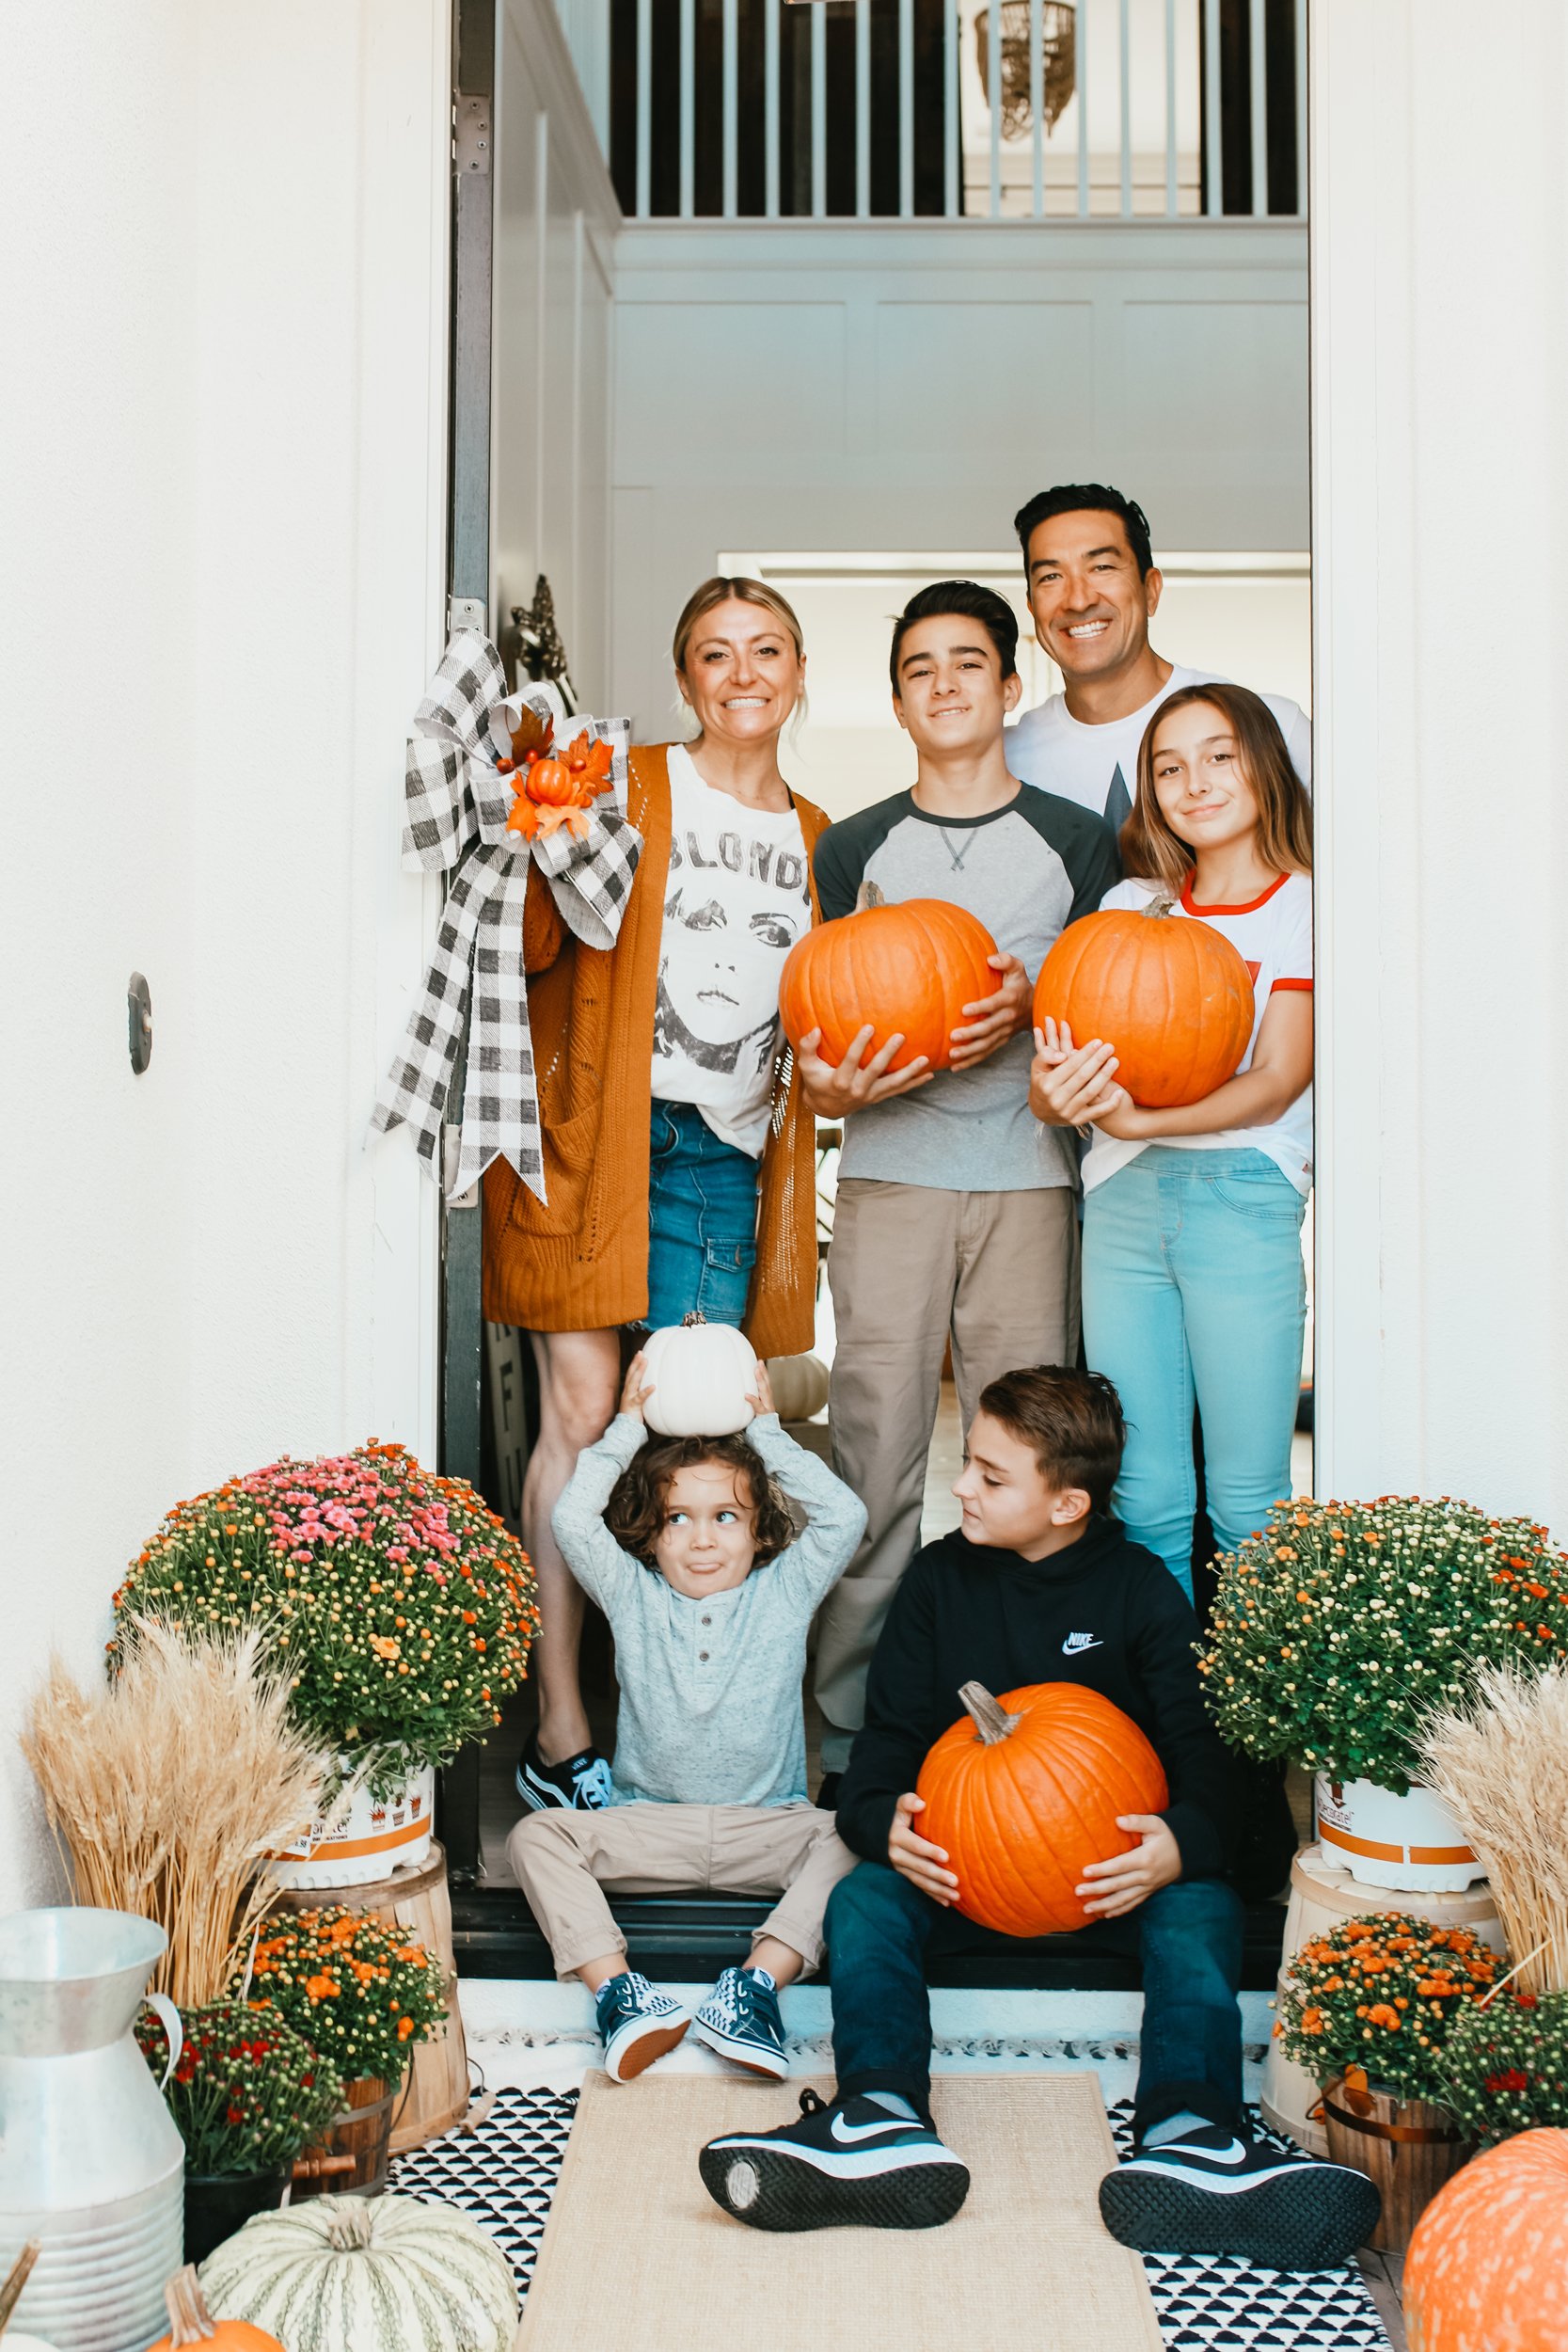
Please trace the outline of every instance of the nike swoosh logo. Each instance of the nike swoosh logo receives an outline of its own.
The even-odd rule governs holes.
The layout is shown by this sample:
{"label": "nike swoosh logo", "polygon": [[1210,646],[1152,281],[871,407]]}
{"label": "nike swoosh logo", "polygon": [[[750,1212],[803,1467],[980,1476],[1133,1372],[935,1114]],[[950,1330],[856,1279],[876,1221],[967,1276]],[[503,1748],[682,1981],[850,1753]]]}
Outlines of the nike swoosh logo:
{"label": "nike swoosh logo", "polygon": [[1062,1654],[1067,1655],[1074,1655],[1104,1645],[1099,1638],[1072,1634],[1065,1639],[1062,1647]]}
{"label": "nike swoosh logo", "polygon": [[889,2117],[886,2121],[862,2126],[847,2125],[841,2114],[834,2114],[830,2126],[830,2136],[840,2144],[852,2145],[882,2133],[909,2130],[908,2119]]}
{"label": "nike swoosh logo", "polygon": [[[1221,2151],[1207,2149],[1200,2150],[1183,2146],[1180,2142],[1168,2144],[1173,2154],[1179,2153],[1183,2161],[1190,2161],[1234,2166],[1245,2162],[1247,2152],[1244,2146],[1233,2139],[1229,2149]],[[1164,2148],[1149,2153],[1164,2153]]]}

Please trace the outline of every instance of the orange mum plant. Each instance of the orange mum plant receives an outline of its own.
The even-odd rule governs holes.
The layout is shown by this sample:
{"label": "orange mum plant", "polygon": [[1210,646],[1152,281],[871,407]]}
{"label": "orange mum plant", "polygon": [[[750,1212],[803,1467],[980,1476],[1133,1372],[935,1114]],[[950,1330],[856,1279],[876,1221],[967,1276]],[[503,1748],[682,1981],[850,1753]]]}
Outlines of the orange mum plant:
{"label": "orange mum plant", "polygon": [[1440,2054],[1453,2020],[1493,1985],[1504,1963],[1468,1929],[1444,1928],[1406,1915],[1383,1914],[1346,1920],[1305,1944],[1292,1961],[1281,1991],[1279,2024],[1286,2055],[1323,2084],[1342,2075],[1354,2086],[1387,2090],[1402,2098],[1443,2102]]}
{"label": "orange mum plant", "polygon": [[526,839],[548,835],[562,826],[578,839],[588,834],[587,813],[597,797],[611,788],[613,755],[609,740],[590,740],[586,730],[580,730],[562,754],[553,751],[553,722],[525,707],[512,737],[512,756],[496,761],[500,773],[513,777],[515,796],[506,830],[521,833]]}
{"label": "orange mum plant", "polygon": [[364,1912],[330,1906],[296,1914],[276,1913],[261,1930],[248,1968],[238,1972],[233,1990],[260,2013],[273,2012],[301,2034],[346,2080],[371,2076],[396,2082],[414,2045],[445,2027],[445,1986],[441,1963],[403,1929]]}

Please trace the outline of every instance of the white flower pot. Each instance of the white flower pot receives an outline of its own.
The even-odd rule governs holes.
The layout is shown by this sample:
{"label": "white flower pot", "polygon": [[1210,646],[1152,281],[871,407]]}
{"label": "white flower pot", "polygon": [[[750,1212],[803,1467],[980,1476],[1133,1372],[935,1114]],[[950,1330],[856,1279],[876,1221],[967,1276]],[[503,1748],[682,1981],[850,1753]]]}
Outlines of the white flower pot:
{"label": "white flower pot", "polygon": [[433,1837],[435,1770],[427,1765],[412,1773],[404,1785],[385,1800],[373,1800],[362,1787],[325,1820],[316,1821],[302,1844],[285,1850],[274,1866],[280,1885],[304,1889],[359,1885],[386,1878],[397,1870],[422,1866],[429,1854]]}
{"label": "white flower pot", "polygon": [[1458,1894],[1485,1874],[1452,1811],[1429,1788],[1416,1784],[1401,1795],[1364,1780],[1333,1781],[1321,1772],[1315,1778],[1316,1828],[1326,1858],[1347,1870],[1360,1883],[1386,1889]]}

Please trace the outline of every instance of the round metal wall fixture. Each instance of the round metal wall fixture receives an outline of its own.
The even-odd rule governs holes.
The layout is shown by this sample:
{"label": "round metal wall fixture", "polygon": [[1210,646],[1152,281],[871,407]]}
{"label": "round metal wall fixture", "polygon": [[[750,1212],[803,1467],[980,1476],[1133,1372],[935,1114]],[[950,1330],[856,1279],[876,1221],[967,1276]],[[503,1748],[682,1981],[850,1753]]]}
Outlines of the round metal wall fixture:
{"label": "round metal wall fixture", "polygon": [[147,978],[137,971],[130,976],[127,993],[128,1041],[131,1064],[135,1074],[144,1074],[150,1064],[152,1052],[152,1018],[150,990]]}

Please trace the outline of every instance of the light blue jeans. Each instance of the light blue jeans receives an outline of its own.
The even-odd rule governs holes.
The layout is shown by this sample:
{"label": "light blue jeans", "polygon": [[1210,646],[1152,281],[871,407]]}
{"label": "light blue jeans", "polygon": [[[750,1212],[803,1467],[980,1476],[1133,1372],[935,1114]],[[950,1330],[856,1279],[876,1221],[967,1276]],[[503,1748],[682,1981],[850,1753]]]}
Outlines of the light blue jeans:
{"label": "light blue jeans", "polygon": [[1299,1236],[1306,1200],[1266,1153],[1251,1149],[1192,1151],[1153,1145],[1087,1195],[1084,1214],[1083,1326],[1087,1364],[1114,1380],[1129,1430],[1115,1506],[1130,1535],[1160,1555],[1191,1598],[1193,1523],[1196,1498],[1193,1440],[1195,1393],[1202,1426],[1208,1510],[1219,1548],[1227,1551],[1263,1524],[1272,1502],[1291,1493],[1291,1453],[1301,1372],[1307,1288]]}

